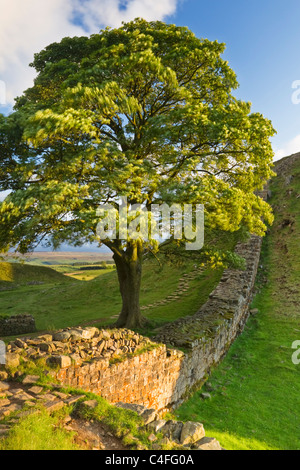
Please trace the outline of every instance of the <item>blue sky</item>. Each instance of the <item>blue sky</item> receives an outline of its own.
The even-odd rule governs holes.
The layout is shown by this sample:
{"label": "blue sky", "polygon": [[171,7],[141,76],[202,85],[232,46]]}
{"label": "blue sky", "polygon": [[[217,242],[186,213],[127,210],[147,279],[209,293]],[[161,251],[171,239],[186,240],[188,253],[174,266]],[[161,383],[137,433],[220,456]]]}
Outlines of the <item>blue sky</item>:
{"label": "blue sky", "polygon": [[187,25],[197,36],[225,42],[227,46],[225,57],[237,75],[240,87],[236,95],[243,100],[252,102],[252,110],[260,112],[273,121],[274,126],[278,134],[272,139],[273,147],[278,158],[300,150],[300,104],[292,104],[292,95],[296,90],[292,89],[293,82],[300,79],[300,4],[299,0],[213,0],[207,1],[187,0],[179,7],[174,19],[176,24]]}
{"label": "blue sky", "polygon": [[5,113],[9,112],[14,97],[18,95],[32,83],[34,72],[28,65],[34,54],[51,42],[58,41],[64,36],[89,35],[106,26],[118,27],[122,20],[128,21],[139,15],[149,20],[160,20],[189,27],[197,36],[225,42],[227,47],[224,56],[237,75],[240,87],[236,94],[240,98],[252,103],[253,111],[259,111],[273,121],[277,134],[271,141],[278,158],[300,150],[300,104],[292,104],[292,83],[300,79],[300,4],[299,0],[138,0],[26,0],[0,0],[1,13],[0,22],[0,79],[5,83],[7,91],[7,105],[0,104],[0,112]]}

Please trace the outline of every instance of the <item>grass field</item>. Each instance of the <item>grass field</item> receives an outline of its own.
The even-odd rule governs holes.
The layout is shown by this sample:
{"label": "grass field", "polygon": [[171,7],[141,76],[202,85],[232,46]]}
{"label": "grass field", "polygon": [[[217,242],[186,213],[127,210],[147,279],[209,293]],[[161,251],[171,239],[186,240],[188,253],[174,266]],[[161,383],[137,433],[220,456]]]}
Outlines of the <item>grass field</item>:
{"label": "grass field", "polygon": [[67,273],[65,275],[77,280],[84,281],[89,281],[96,278],[97,277],[107,273],[111,272],[111,269],[107,268],[109,269],[104,269],[90,270],[88,269],[79,271],[77,270]]}
{"label": "grass field", "polygon": [[[234,343],[225,359],[215,370],[202,390],[197,392],[176,413],[181,419],[201,421],[204,425],[207,435],[217,438],[225,449],[242,450],[276,449],[285,450],[300,450],[300,404],[299,400],[300,384],[300,365],[293,364],[291,344],[300,338],[300,257],[299,253],[300,237],[300,159],[283,175],[277,177],[271,185],[272,195],[271,202],[275,210],[275,222],[264,242],[260,270],[256,285],[260,290],[253,301],[253,307],[258,308],[259,313],[249,321],[244,332]],[[211,395],[211,399],[205,400],[201,399],[202,391],[208,391]],[[290,182],[291,171],[294,176]]]}
{"label": "grass field", "polygon": [[71,278],[79,280],[89,281],[95,278],[104,274],[112,272],[113,269],[115,269],[115,264],[106,264],[106,262],[102,262],[103,264],[102,266],[100,262],[99,265],[86,265],[85,263],[80,265],[76,263],[72,264],[65,264],[59,265],[55,264],[51,265],[51,268],[59,273],[61,273]]}
{"label": "grass field", "polygon": [[[0,263],[0,281],[4,286],[17,285],[14,289],[0,291],[0,315],[29,313],[34,316],[38,331],[50,330],[72,326],[92,323],[101,326],[113,323],[120,312],[121,302],[116,270],[111,268],[80,272],[78,266],[66,267],[70,275],[53,270],[62,267],[53,265],[53,269],[39,266],[21,265],[5,263]],[[208,269],[194,278],[189,284],[189,288],[186,294],[175,301],[143,311],[143,315],[151,321],[149,328],[143,332],[151,335],[152,329],[180,317],[194,313],[206,300],[210,292],[218,282],[222,271]],[[194,264],[192,260],[183,264],[163,262],[160,267],[156,260],[149,260],[144,263],[142,280],[141,297],[141,305],[146,306],[154,302],[165,298],[176,289],[183,274],[188,273],[194,270]],[[17,274],[8,280],[8,275],[3,273],[6,264],[17,270]],[[19,276],[18,268],[24,275]],[[29,275],[25,276],[28,269]]]}

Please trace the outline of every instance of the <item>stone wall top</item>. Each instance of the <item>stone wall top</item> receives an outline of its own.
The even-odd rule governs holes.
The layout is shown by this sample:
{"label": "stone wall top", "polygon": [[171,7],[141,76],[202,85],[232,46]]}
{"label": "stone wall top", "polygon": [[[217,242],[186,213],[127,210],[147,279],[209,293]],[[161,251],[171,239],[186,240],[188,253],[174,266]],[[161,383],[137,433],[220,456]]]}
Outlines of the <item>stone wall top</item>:
{"label": "stone wall top", "polygon": [[35,360],[44,359],[50,363],[58,365],[63,368],[73,365],[79,366],[96,358],[106,360],[108,365],[110,361],[122,360],[127,356],[138,354],[142,351],[153,348],[158,346],[148,339],[128,329],[106,329],[100,330],[95,327],[76,327],[62,329],[55,332],[38,336],[34,338],[18,338],[8,344],[7,349],[8,353],[19,354],[20,356]]}
{"label": "stone wall top", "polygon": [[208,300],[194,315],[184,317],[162,327],[159,331],[154,340],[177,347],[182,347],[191,349],[202,343],[210,341],[212,337],[216,337],[221,330],[230,326],[237,311],[248,307],[251,300],[252,291],[257,271],[262,241],[260,236],[251,236],[250,240],[245,243],[239,243],[235,251],[245,258],[246,264],[245,270],[235,269],[229,269],[225,270],[218,285],[210,295]]}

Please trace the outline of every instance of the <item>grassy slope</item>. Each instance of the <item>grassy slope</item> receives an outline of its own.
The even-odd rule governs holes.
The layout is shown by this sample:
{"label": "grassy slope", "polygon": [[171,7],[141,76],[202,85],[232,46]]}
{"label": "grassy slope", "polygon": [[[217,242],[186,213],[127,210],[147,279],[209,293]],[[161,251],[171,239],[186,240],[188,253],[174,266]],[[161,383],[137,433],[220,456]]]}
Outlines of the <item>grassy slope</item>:
{"label": "grassy slope", "polygon": [[[50,277],[46,280],[44,285],[24,285],[16,289],[0,292],[0,314],[9,314],[30,313],[35,317],[38,330],[54,329],[77,325],[99,320],[99,326],[114,322],[121,309],[121,301],[116,271],[109,269],[98,277],[88,282],[76,280],[62,275],[49,268],[43,268],[24,265],[11,265],[13,269],[18,267],[25,273],[29,273],[28,277],[25,276],[26,282],[34,277],[33,272],[37,274],[37,280],[43,280],[41,273],[50,273]],[[165,322],[171,321],[179,317],[194,313],[207,298],[209,294],[220,278],[221,272],[207,270],[190,283],[189,295],[165,305],[144,311],[143,315],[153,321],[153,328]],[[155,260],[144,263],[141,293],[141,305],[147,305],[166,297],[175,290],[182,275],[193,270],[193,260],[189,261],[183,265],[163,263],[161,268]],[[147,329],[147,333],[152,333]]]}
{"label": "grassy slope", "polygon": [[46,267],[41,266],[39,267],[18,263],[0,262],[0,287],[9,287],[17,285],[24,285],[34,281],[39,282],[49,283],[54,282],[65,282],[66,278],[62,274],[55,271]]}
{"label": "grassy slope", "polygon": [[[264,242],[261,262],[262,266],[257,281],[257,286],[260,290],[254,299],[253,306],[259,309],[259,314],[250,319],[243,334],[235,342],[224,361],[220,364],[209,379],[209,385],[205,386],[177,411],[181,419],[203,421],[207,435],[216,437],[226,449],[246,450],[251,449],[300,449],[299,430],[299,417],[300,365],[293,365],[291,344],[296,340],[300,340],[299,313],[300,295],[300,258],[299,254],[300,238],[300,156],[294,160],[285,160],[278,176],[271,184],[272,196],[271,202],[275,211],[275,222]],[[205,401],[201,400],[201,393],[209,388],[212,399]],[[291,173],[295,176],[291,181],[289,177]]]}
{"label": "grassy slope", "polygon": [[60,417],[63,417],[62,413],[50,416],[48,413],[43,410],[39,410],[39,413],[30,414],[21,419],[16,425],[12,427],[8,436],[4,439],[0,439],[0,451],[30,450],[34,451],[49,450],[61,451],[62,450],[81,450],[76,444],[74,440],[74,433],[68,432],[63,428]]}

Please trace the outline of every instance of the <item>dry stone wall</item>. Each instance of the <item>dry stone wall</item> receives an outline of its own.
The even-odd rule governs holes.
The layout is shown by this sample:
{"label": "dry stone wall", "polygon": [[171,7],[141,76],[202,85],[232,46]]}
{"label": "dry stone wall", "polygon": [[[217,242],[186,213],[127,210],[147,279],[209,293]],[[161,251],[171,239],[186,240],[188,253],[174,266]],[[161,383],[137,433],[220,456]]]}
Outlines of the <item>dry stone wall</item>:
{"label": "dry stone wall", "polygon": [[173,407],[181,403],[183,399],[189,391],[206,378],[212,368],[222,359],[237,336],[241,333],[250,314],[250,305],[259,262],[262,239],[253,235],[248,243],[238,244],[236,251],[246,259],[246,267],[245,271],[237,270],[225,270],[220,282],[216,289],[212,292],[208,300],[194,316],[183,318],[166,327],[157,335],[156,340],[165,342],[175,347],[181,347],[185,348],[184,358],[182,362],[179,376],[176,382],[170,403]]}
{"label": "dry stone wall", "polygon": [[9,336],[25,334],[34,332],[36,329],[35,321],[32,315],[26,314],[21,315],[16,315],[8,317],[0,317],[0,336]]}
{"label": "dry stone wall", "polygon": [[237,336],[242,331],[249,314],[249,307],[260,256],[261,238],[253,235],[248,242],[238,244],[236,251],[246,259],[246,270],[225,270],[220,282],[207,301],[195,315],[186,317],[166,326],[160,330],[152,341],[129,330],[99,330],[95,328],[70,328],[51,334],[43,335],[33,339],[21,338],[10,343],[7,352],[7,366],[17,367],[18,361],[44,358],[49,367],[55,366],[51,373],[61,384],[93,392],[99,394],[112,403],[134,403],[161,411],[178,406],[192,389],[206,378],[212,366],[219,362]]}

